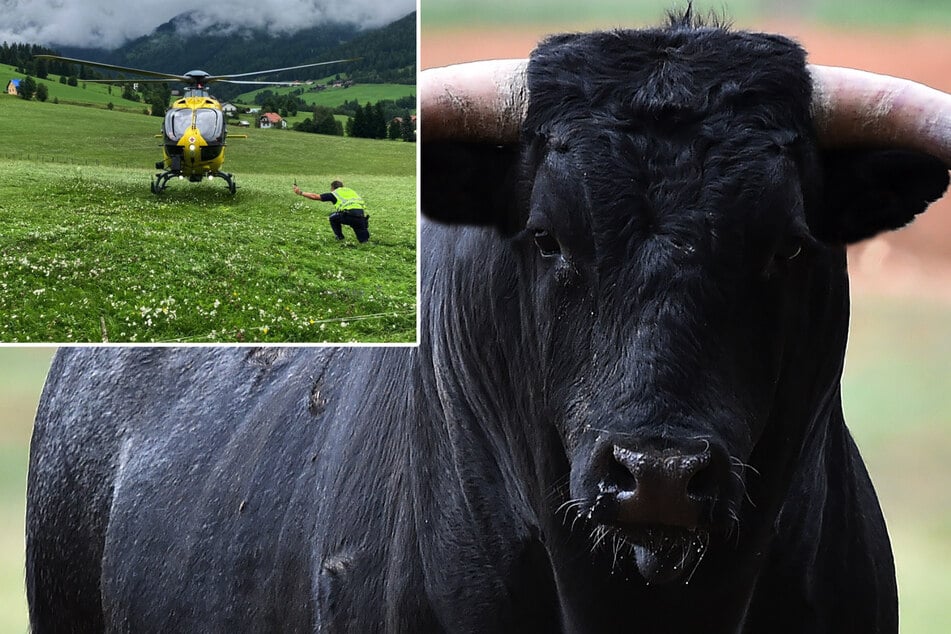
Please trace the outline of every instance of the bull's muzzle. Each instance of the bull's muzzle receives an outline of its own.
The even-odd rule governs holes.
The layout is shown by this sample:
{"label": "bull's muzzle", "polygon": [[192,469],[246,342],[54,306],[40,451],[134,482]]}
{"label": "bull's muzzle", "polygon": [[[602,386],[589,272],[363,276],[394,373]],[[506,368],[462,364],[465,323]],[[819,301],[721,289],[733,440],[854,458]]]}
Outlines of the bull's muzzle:
{"label": "bull's muzzle", "polygon": [[598,485],[600,492],[591,511],[591,519],[603,523],[626,527],[662,526],[694,529],[708,522],[711,508],[715,502],[718,488],[714,455],[709,446],[695,453],[676,449],[653,450],[612,445],[604,467],[604,474]]}
{"label": "bull's muzzle", "polygon": [[628,544],[638,570],[647,583],[661,583],[689,579],[701,559],[714,527],[715,509],[721,497],[729,496],[730,461],[726,450],[705,441],[696,446],[689,442],[679,447],[672,447],[667,440],[663,443],[638,440],[620,443],[616,441],[601,444],[596,450],[592,464],[598,492],[588,510],[587,519],[604,527],[616,538]]}

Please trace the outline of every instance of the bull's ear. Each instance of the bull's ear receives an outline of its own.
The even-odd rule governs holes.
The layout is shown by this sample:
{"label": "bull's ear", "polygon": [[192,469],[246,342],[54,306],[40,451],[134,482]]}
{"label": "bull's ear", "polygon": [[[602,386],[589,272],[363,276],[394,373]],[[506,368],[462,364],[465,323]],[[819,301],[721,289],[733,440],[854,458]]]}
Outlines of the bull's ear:
{"label": "bull's ear", "polygon": [[494,226],[507,234],[517,231],[522,221],[518,218],[517,191],[516,182],[518,170],[519,154],[517,145],[494,145],[474,143],[444,142],[425,142],[421,146],[421,210],[428,218],[444,223]]}
{"label": "bull's ear", "polygon": [[824,185],[821,203],[814,208],[808,220],[813,235],[826,243],[849,244],[871,237],[882,232],[899,228],[909,223],[931,203],[942,196],[949,184],[948,169],[941,160],[925,154],[901,150],[827,150],[821,155]]}

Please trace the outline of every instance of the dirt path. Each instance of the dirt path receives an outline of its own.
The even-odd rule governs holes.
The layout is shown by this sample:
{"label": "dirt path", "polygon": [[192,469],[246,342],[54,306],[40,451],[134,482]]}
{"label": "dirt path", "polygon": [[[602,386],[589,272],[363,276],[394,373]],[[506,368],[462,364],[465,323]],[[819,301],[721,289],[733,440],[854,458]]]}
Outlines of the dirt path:
{"label": "dirt path", "polygon": [[[854,292],[910,296],[928,296],[951,303],[951,194],[948,194],[908,228],[853,247],[850,252]],[[902,33],[845,32],[805,25],[785,23],[781,25],[758,25],[759,29],[784,33],[803,44],[812,63],[847,66],[910,78],[946,92],[951,92],[951,33],[911,32]],[[421,69],[478,59],[525,57],[548,29],[533,30],[520,29],[476,31],[462,30],[421,32]]]}

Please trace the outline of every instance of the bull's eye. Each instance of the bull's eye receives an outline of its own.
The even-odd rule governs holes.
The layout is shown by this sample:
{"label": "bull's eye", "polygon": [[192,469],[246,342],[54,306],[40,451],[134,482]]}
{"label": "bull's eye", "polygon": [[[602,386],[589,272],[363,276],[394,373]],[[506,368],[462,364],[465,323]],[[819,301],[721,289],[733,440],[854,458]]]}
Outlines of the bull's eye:
{"label": "bull's eye", "polygon": [[763,272],[767,278],[784,271],[801,255],[806,244],[806,240],[790,238],[784,241],[776,247],[766,267]]}
{"label": "bull's eye", "polygon": [[791,260],[797,257],[801,254],[803,247],[803,242],[798,239],[793,240],[789,240],[780,246],[776,253],[776,257]]}
{"label": "bull's eye", "polygon": [[534,230],[534,241],[540,253],[544,257],[553,257],[561,254],[561,248],[559,243],[555,237],[550,234],[547,230]]}

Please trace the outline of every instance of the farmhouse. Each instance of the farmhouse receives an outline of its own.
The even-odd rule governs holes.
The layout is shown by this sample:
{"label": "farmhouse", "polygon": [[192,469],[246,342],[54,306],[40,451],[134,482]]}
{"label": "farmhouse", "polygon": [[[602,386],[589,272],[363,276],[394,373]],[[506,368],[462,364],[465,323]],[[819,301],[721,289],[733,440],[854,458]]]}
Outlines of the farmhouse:
{"label": "farmhouse", "polygon": [[259,120],[259,127],[263,129],[268,129],[274,127],[279,127],[283,129],[287,128],[287,122],[282,117],[275,113],[269,112],[262,115]]}
{"label": "farmhouse", "polygon": [[227,116],[232,117],[237,115],[238,109],[235,105],[229,102],[226,102],[221,105],[222,112]]}
{"label": "farmhouse", "polygon": [[6,94],[17,96],[19,92],[20,79],[13,79],[8,82],[6,89]]}

